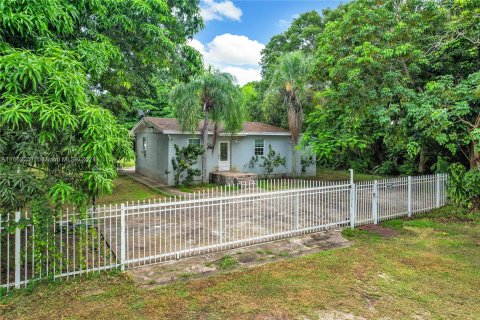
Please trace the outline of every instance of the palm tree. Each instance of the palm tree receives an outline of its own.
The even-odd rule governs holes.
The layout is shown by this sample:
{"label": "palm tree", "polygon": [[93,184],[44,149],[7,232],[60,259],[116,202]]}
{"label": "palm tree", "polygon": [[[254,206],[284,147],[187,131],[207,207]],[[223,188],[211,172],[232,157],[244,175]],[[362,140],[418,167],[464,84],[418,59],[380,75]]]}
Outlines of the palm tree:
{"label": "palm tree", "polygon": [[208,71],[194,78],[189,83],[181,83],[174,87],[171,93],[170,98],[171,103],[175,106],[178,120],[182,130],[194,132],[197,129],[202,116],[204,120],[202,131],[203,137],[203,145],[205,150],[202,156],[202,180],[204,183],[208,182],[207,166],[208,133],[211,120],[214,125],[214,132],[212,144],[212,153],[221,125],[226,132],[234,133],[241,130],[243,122],[243,95],[240,89],[235,85],[233,76],[227,73],[208,70]]}
{"label": "palm tree", "polygon": [[286,108],[289,128],[293,145],[292,152],[292,158],[293,174],[297,175],[297,153],[296,147],[298,144],[304,120],[304,109],[310,103],[312,96],[308,79],[312,65],[312,60],[309,56],[305,56],[300,50],[282,55],[277,62],[271,81],[263,102],[267,104],[281,100]]}

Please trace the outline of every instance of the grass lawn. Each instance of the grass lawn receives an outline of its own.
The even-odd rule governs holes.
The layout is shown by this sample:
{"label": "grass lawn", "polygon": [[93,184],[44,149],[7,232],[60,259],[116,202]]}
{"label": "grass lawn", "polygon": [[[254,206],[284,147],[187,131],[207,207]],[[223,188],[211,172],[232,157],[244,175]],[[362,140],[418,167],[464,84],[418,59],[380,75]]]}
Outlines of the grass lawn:
{"label": "grass lawn", "polygon": [[[317,167],[317,171],[316,178],[317,180],[332,181],[341,181],[350,180],[350,174],[348,170],[346,171],[335,170],[321,167]],[[386,177],[379,176],[377,175],[365,174],[354,172],[354,181],[367,181],[379,179],[383,179]]]}
{"label": "grass lawn", "polygon": [[98,204],[107,204],[124,203],[134,201],[141,201],[151,199],[158,199],[167,197],[165,194],[142,184],[125,175],[119,175],[114,182],[114,188],[112,194],[108,195],[102,195],[97,201]]}
{"label": "grass lawn", "polygon": [[[241,269],[202,279],[197,279],[148,290],[139,287],[124,274],[112,274],[48,284],[39,284],[29,291],[23,290],[12,293],[0,301],[0,318],[9,319],[27,318],[34,319],[66,318],[73,319],[121,319],[125,318],[144,319],[286,319],[294,318],[317,319],[325,317],[344,319],[351,315],[360,316],[370,319],[380,318],[401,319],[477,319],[480,312],[480,223],[450,207],[435,212],[413,220],[394,220],[383,224],[400,232],[393,238],[382,238],[378,235],[365,231],[345,229],[344,235],[356,241],[350,248],[324,251],[306,256],[288,259],[249,269]],[[453,213],[458,215],[454,218],[449,217]]]}
{"label": "grass lawn", "polygon": [[225,191],[226,190],[235,190],[239,189],[239,187],[233,186],[223,186],[218,184],[210,183],[202,183],[198,184],[193,184],[188,186],[184,185],[179,185],[181,186],[173,187],[183,192],[191,193],[205,191],[214,189],[218,187],[220,193],[220,188],[223,187]]}

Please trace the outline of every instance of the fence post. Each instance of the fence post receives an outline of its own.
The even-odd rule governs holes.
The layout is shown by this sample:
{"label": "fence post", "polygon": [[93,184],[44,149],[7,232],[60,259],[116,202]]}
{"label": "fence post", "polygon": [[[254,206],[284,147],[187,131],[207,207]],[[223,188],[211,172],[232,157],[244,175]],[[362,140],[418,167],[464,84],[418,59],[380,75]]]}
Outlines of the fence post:
{"label": "fence post", "polygon": [[411,217],[412,215],[412,177],[410,176],[408,176],[408,190],[407,203],[408,217]]}
{"label": "fence post", "polygon": [[300,193],[301,192],[297,191],[296,196],[296,202],[295,219],[295,230],[298,230],[299,228],[299,223],[300,205]]}
{"label": "fence post", "polygon": [[436,208],[440,207],[440,174],[437,173],[436,176],[436,203],[435,201]]}
{"label": "fence post", "polygon": [[125,233],[126,229],[125,220],[125,206],[122,202],[121,207],[121,253],[120,257],[121,270],[125,272],[126,256],[126,238]]}
{"label": "fence post", "polygon": [[374,180],[372,194],[372,215],[374,224],[377,225],[378,223],[378,181],[376,180]]}
{"label": "fence post", "polygon": [[356,211],[355,213],[356,205],[356,188],[353,177],[353,169],[350,169],[350,183],[351,187],[350,192],[350,223],[351,229],[354,229],[355,225],[355,219]]}
{"label": "fence post", "polygon": [[[16,226],[15,235],[15,288],[20,288],[20,269],[21,265],[20,264],[21,258],[20,254],[21,240],[21,231],[18,225]],[[20,219],[20,212],[18,211],[16,212],[15,213],[15,223],[18,224],[18,223]]]}
{"label": "fence post", "polygon": [[222,202],[224,201],[220,200],[220,205],[219,203],[220,208],[220,212],[219,225],[220,225],[219,230],[220,243],[220,247],[222,247],[223,243],[223,219]]}

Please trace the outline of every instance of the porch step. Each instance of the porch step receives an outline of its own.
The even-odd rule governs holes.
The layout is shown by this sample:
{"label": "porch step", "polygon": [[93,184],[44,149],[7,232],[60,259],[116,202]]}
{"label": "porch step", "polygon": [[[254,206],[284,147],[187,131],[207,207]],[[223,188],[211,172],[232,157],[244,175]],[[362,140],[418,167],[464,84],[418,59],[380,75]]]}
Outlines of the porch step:
{"label": "porch step", "polygon": [[256,181],[258,178],[257,174],[253,173],[237,172],[225,172],[214,172],[210,174],[210,180],[211,182],[223,185],[229,185],[238,184],[242,187],[252,186],[257,185],[251,181]]}

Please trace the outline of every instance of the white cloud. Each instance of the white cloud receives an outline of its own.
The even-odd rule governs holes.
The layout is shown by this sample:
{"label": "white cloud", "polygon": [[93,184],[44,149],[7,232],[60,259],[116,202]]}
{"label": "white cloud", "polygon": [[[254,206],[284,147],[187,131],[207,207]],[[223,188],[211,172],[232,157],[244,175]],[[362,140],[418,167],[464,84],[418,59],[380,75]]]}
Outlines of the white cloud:
{"label": "white cloud", "polygon": [[190,39],[187,41],[188,45],[192,47],[198,51],[204,56],[205,56],[205,48],[204,46],[199,40],[195,39]]}
{"label": "white cloud", "polygon": [[225,72],[232,74],[236,79],[239,85],[243,86],[245,84],[252,81],[257,81],[261,80],[261,76],[260,69],[258,68],[245,68],[230,66],[223,68],[222,71]]}
{"label": "white cloud", "polygon": [[204,0],[201,6],[201,14],[204,20],[205,21],[218,20],[222,20],[225,18],[232,20],[239,21],[242,15],[241,9],[235,6],[235,4],[231,1],[221,1],[217,2],[214,0]]}
{"label": "white cloud", "polygon": [[245,36],[235,35],[227,33],[216,37],[207,45],[208,51],[208,60],[215,62],[236,65],[258,65],[261,58],[261,50],[266,46],[255,40],[252,40]]}
{"label": "white cloud", "polygon": [[210,65],[224,72],[230,73],[236,77],[238,84],[243,85],[248,82],[253,81],[257,81],[261,79],[259,63],[261,58],[261,51],[265,46],[261,43],[255,40],[250,39],[246,36],[227,34],[217,35],[210,43],[205,45],[196,39],[189,40],[189,45],[194,48],[202,54],[205,64]]}

